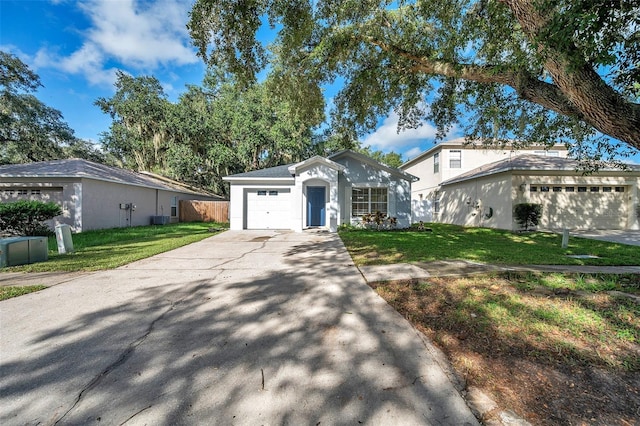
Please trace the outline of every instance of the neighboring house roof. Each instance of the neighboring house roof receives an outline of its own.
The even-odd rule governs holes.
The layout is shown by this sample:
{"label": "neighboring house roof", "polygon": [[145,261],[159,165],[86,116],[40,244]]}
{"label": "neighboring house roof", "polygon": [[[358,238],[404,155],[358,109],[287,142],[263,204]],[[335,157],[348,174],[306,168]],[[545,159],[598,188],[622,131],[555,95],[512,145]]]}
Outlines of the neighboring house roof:
{"label": "neighboring house roof", "polygon": [[[506,151],[517,150],[525,150],[537,149],[541,150],[546,149],[551,149],[547,146],[539,145],[531,145],[527,147],[514,148],[509,145],[502,147],[488,144],[484,144],[480,141],[470,141],[463,137],[451,140],[439,142],[429,149],[420,153],[414,157],[408,160],[399,167],[403,169],[411,166],[445,147],[448,147],[456,149],[478,149],[497,150],[502,149]],[[566,150],[566,146],[562,144],[557,144],[552,147],[555,150]]]}
{"label": "neighboring house roof", "polygon": [[[531,154],[522,154],[516,156],[484,165],[454,177],[441,183],[442,186],[509,171],[578,171],[580,168],[579,162],[573,159],[562,157],[554,157]],[[598,169],[601,171],[614,171],[621,172],[621,169],[612,167],[606,167]],[[628,165],[632,171],[640,171],[637,166]]]}
{"label": "neighboring house roof", "polygon": [[65,159],[51,161],[21,164],[6,165],[0,166],[0,177],[13,178],[86,178],[103,181],[171,191],[216,197],[218,196],[159,175],[148,173],[143,174],[82,159]]}

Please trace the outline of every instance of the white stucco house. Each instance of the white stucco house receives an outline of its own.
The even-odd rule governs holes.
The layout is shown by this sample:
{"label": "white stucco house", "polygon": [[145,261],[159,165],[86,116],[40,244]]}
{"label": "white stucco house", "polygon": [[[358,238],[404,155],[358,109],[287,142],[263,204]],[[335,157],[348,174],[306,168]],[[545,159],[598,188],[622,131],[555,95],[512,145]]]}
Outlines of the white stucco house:
{"label": "white stucco house", "polygon": [[179,200],[204,200],[219,201],[222,197],[203,192],[169,179],[149,173],[137,173],[116,167],[112,167],[82,159],[66,159],[53,161],[0,166],[0,202],[8,202],[26,199],[59,203],[64,213],[56,218],[49,225],[69,224],[74,232],[79,232],[94,229],[149,225],[154,218],[167,218],[171,222],[179,222]]}
{"label": "white stucco house", "polygon": [[568,157],[565,146],[555,146],[547,150],[537,147],[516,150],[487,148],[481,145],[465,144],[463,138],[438,144],[402,165],[401,169],[421,178],[412,188],[413,221],[437,222],[515,230],[521,229],[513,215],[515,205],[521,203],[534,203],[543,205],[543,215],[538,228],[551,230],[570,229],[615,229],[638,230],[640,226],[638,215],[640,176],[640,167],[630,165],[626,171],[615,168],[603,168],[592,174],[584,174],[576,161]]}
{"label": "white stucco house", "polygon": [[230,183],[230,230],[251,229],[285,229],[299,232],[308,228],[324,228],[334,233],[340,224],[354,224],[359,223],[363,214],[379,212],[397,218],[397,227],[408,227],[411,223],[411,185],[417,178],[404,171],[384,165],[362,154],[347,150],[326,157],[315,156],[302,162],[228,176],[223,179]]}

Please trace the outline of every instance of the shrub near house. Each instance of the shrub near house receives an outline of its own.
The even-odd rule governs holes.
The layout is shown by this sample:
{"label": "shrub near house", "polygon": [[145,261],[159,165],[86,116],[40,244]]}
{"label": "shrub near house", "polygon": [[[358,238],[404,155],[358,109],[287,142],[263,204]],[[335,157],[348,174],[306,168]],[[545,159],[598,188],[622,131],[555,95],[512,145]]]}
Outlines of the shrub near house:
{"label": "shrub near house", "polygon": [[20,201],[0,204],[0,233],[4,234],[28,236],[47,235],[51,234],[49,227],[43,223],[63,213],[58,204],[51,202],[47,202],[24,200]]}
{"label": "shrub near house", "polygon": [[538,204],[530,203],[522,203],[516,205],[514,209],[514,215],[517,222],[522,228],[526,231],[537,226],[542,215],[542,205]]}

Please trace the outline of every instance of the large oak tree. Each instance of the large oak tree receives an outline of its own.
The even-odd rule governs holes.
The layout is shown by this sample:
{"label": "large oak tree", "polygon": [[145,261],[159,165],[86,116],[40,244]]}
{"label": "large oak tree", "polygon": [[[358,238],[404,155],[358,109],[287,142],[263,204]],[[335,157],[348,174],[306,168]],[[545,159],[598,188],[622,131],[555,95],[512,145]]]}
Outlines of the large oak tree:
{"label": "large oak tree", "polygon": [[[321,86],[344,78],[344,86],[335,99],[334,123],[361,132],[374,128],[378,117],[393,108],[400,113],[402,127],[417,126],[423,118],[435,121],[441,137],[454,125],[460,125],[468,136],[500,143],[510,140],[550,144],[563,142],[573,145],[574,154],[597,156],[604,154],[636,153],[640,146],[640,0],[309,0],[197,0],[193,7],[188,28],[201,56],[211,64],[224,65],[248,82],[269,64],[275,96],[292,102],[298,114],[313,114],[323,107]],[[267,21],[278,35],[269,47],[262,44],[257,35]]]}
{"label": "large oak tree", "polygon": [[42,84],[38,75],[17,57],[4,51],[0,51],[0,164],[26,163],[76,157],[89,159],[95,161],[105,161],[101,151],[90,142],[76,138],[74,132],[64,120],[61,112],[43,103],[33,94]]}

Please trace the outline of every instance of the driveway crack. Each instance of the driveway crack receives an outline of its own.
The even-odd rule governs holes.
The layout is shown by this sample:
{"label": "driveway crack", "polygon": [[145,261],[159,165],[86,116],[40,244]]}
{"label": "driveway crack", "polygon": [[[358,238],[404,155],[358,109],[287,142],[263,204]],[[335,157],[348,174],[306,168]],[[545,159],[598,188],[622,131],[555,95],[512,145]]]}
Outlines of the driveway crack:
{"label": "driveway crack", "polygon": [[179,300],[171,303],[171,305],[165,311],[152,321],[144,333],[128,346],[121,354],[116,361],[111,364],[89,382],[79,393],[73,404],[53,425],[57,425],[78,406],[87,393],[94,388],[108,375],[114,370],[124,364],[131,356],[137,347],[142,344],[154,329],[157,322],[161,320],[170,312],[174,309],[176,304],[180,303],[184,297]]}

